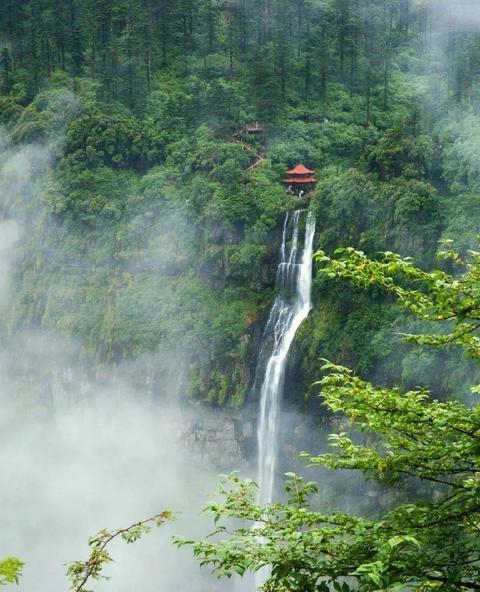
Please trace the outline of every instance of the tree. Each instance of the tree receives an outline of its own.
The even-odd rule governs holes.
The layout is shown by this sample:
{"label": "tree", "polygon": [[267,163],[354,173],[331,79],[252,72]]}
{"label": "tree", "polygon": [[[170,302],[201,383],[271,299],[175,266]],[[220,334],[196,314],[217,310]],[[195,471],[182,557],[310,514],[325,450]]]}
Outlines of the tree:
{"label": "tree", "polygon": [[[426,388],[403,393],[398,388],[376,387],[356,376],[349,369],[326,362],[326,375],[320,382],[324,404],[331,412],[343,414],[374,441],[375,445],[355,444],[346,432],[329,436],[333,452],[317,456],[305,455],[311,464],[332,469],[358,470],[384,484],[395,486],[402,499],[388,510],[368,518],[338,512],[330,515],[313,509],[311,499],[319,488],[290,473],[286,485],[288,501],[261,507],[255,504],[256,484],[233,477],[221,489],[224,501],[208,506],[217,524],[216,534],[202,541],[177,540],[178,545],[192,544],[195,556],[221,576],[271,567],[264,590],[328,592],[332,585],[337,592],[411,590],[444,592],[480,590],[480,408],[454,400],[432,401]],[[386,252],[380,260],[370,260],[361,252],[350,249],[340,249],[333,259],[320,252],[316,257],[328,279],[345,278],[362,287],[377,286],[396,297],[400,304],[423,320],[439,324],[432,333],[406,336],[411,343],[434,346],[459,346],[476,359],[480,359],[480,253],[471,253],[469,261],[462,260],[448,245],[441,255],[462,268],[463,274],[454,276],[441,271],[426,272],[415,268],[410,260]],[[230,532],[231,518],[244,521],[242,526]],[[471,389],[478,394],[480,386]]]}

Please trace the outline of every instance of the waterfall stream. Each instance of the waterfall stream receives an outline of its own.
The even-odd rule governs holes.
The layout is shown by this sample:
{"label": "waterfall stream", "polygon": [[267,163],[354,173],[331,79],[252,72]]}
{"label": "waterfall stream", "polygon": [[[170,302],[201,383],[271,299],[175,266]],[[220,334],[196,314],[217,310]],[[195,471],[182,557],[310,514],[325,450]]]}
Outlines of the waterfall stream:
{"label": "waterfall stream", "polygon": [[[273,501],[276,467],[278,457],[278,442],[279,412],[283,395],[285,372],[288,355],[296,333],[299,327],[311,310],[311,297],[313,242],[315,230],[315,218],[311,212],[307,213],[305,235],[303,249],[299,252],[299,230],[300,222],[305,210],[298,210],[294,212],[291,226],[288,213],[283,228],[282,242],[276,280],[277,296],[271,309],[264,336],[264,350],[268,348],[269,356],[265,367],[259,370],[261,380],[259,420],[257,432],[258,454],[258,503],[263,504]],[[289,238],[289,226],[293,227]]]}

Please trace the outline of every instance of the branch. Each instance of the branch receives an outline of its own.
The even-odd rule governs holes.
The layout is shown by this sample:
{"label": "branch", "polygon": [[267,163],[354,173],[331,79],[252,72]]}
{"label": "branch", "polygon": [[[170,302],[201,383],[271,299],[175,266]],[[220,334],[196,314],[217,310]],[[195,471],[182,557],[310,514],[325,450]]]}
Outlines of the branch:
{"label": "branch", "polygon": [[166,521],[175,519],[171,512],[166,511],[149,518],[135,523],[125,528],[122,528],[112,532],[103,530],[89,540],[89,545],[92,549],[89,558],[84,562],[75,561],[68,564],[67,573],[72,582],[71,589],[75,592],[87,592],[84,587],[90,579],[98,579],[103,578],[101,571],[106,564],[113,561],[106,547],[115,539],[119,537],[123,538],[128,543],[132,543],[139,539],[144,534],[148,533],[152,524],[158,527]]}

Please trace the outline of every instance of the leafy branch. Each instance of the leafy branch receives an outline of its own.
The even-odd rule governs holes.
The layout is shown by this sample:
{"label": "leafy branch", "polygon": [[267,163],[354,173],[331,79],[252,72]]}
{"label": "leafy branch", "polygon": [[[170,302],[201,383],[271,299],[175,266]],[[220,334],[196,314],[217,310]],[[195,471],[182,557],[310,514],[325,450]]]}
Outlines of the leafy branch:
{"label": "leafy branch", "polygon": [[124,540],[127,544],[131,544],[137,541],[144,535],[150,532],[153,526],[159,527],[166,521],[174,520],[173,512],[165,511],[161,513],[123,528],[114,531],[102,530],[94,536],[89,539],[88,543],[91,549],[90,555],[86,561],[76,561],[68,563],[67,574],[71,582],[71,589],[75,592],[92,592],[85,587],[90,580],[109,579],[102,575],[102,571],[105,566],[114,561],[107,548],[113,540],[120,538]]}
{"label": "leafy branch", "polygon": [[5,585],[13,583],[17,584],[23,568],[25,563],[19,559],[15,557],[6,557],[0,561],[0,585]]}

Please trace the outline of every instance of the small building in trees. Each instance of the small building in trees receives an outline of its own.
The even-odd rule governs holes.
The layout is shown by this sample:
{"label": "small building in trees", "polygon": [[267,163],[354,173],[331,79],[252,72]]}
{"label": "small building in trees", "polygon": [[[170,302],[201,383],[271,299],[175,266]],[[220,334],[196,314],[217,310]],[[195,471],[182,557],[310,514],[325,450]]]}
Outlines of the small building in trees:
{"label": "small building in trees", "polygon": [[287,171],[287,178],[282,182],[288,187],[288,191],[302,197],[312,192],[317,181],[314,177],[315,171],[307,168],[302,164],[298,164],[291,170]]}
{"label": "small building in trees", "polygon": [[260,136],[264,134],[265,132],[265,128],[263,125],[256,121],[249,123],[244,127],[243,132],[249,135]]}
{"label": "small building in trees", "polygon": [[233,132],[233,138],[243,138],[247,141],[254,139],[258,139],[263,140],[266,130],[264,125],[256,121],[248,123],[243,127]]}

